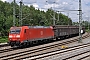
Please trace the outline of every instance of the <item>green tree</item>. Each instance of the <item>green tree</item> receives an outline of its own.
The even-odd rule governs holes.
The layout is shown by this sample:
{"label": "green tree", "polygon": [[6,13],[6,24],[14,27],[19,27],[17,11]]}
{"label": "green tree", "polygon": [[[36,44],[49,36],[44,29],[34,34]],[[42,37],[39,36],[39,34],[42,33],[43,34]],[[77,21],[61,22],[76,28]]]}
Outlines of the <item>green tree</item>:
{"label": "green tree", "polygon": [[[55,12],[55,16],[56,20],[55,20],[57,25],[69,25],[67,24],[72,25],[72,20],[63,14],[59,13],[59,17],[60,17],[58,22],[58,13],[52,10],[51,8],[46,11],[47,12],[43,11],[38,10],[40,9],[35,9],[32,5],[30,6],[23,5],[22,10],[22,24],[24,25],[28,25],[26,24],[31,25],[39,25],[48,26],[53,25],[53,17]],[[13,2],[9,3],[10,2],[3,2],[0,0],[0,35],[3,36],[7,36],[9,31],[10,27],[13,26]],[[19,16],[20,12],[19,9],[20,11],[20,6],[16,3],[15,5],[16,9],[15,7],[16,11],[15,10],[16,14],[15,12],[16,20],[15,22],[17,27],[18,25],[19,27],[19,18],[20,14]]]}

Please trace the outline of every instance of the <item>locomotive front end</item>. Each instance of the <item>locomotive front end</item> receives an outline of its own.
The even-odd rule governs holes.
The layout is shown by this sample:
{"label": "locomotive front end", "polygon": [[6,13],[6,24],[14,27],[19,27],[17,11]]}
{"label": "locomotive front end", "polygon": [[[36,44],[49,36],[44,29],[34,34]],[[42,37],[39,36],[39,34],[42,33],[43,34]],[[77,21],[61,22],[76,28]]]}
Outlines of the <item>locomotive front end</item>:
{"label": "locomotive front end", "polygon": [[9,36],[9,44],[11,47],[15,46],[19,46],[20,44],[20,36],[21,28],[18,28],[14,27],[10,29]]}

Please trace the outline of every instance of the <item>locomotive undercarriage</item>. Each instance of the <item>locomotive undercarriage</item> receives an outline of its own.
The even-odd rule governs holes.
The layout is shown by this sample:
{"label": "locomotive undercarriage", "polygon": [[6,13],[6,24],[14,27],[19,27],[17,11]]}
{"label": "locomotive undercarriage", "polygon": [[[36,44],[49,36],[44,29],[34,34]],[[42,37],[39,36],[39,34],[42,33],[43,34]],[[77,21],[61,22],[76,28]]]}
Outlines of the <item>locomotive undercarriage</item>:
{"label": "locomotive undercarriage", "polygon": [[53,38],[47,39],[37,40],[24,40],[21,44],[20,41],[11,41],[7,43],[12,47],[21,47],[32,46],[36,44],[40,44],[52,41],[53,39],[51,39]]}
{"label": "locomotive undercarriage", "polygon": [[20,41],[12,41],[8,42],[11,47],[18,46],[20,46]]}

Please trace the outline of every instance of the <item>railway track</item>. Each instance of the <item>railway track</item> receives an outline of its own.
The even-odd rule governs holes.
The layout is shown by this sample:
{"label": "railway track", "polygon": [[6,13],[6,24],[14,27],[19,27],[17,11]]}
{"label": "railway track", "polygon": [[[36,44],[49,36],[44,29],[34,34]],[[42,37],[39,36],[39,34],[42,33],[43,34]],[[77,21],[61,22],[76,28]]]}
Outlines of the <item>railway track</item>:
{"label": "railway track", "polygon": [[[69,47],[65,49],[60,49],[53,51],[42,54],[39,54],[38,56],[30,57],[32,58],[27,58],[27,60],[79,60],[84,59],[88,57],[90,57],[90,43],[86,43],[88,44],[76,45],[78,46]],[[25,58],[24,60],[26,60]],[[88,53],[88,54],[87,55],[87,53]]]}
{"label": "railway track", "polygon": [[[15,59],[23,59],[32,57],[37,56],[41,54],[45,54],[46,51],[46,53],[49,52],[54,51],[62,48],[61,47],[61,46],[67,44],[74,42],[75,42],[79,39],[76,39],[79,37],[74,38],[72,40],[72,38],[65,40],[61,41],[63,42],[56,42],[58,43],[53,42],[55,43],[46,44],[38,46],[28,48],[22,49],[21,49],[11,50],[13,49],[9,50],[8,49],[3,51],[4,52],[1,51],[0,55],[0,59],[10,59],[8,60],[12,59],[10,60]],[[89,36],[88,34],[86,35],[84,35],[83,38],[85,38]]]}
{"label": "railway track", "polygon": [[5,47],[0,49],[0,53],[3,53],[15,50],[17,49],[14,49],[9,46],[10,47]]}
{"label": "railway track", "polygon": [[6,43],[2,43],[1,42],[0,47],[4,47],[9,45]]}
{"label": "railway track", "polygon": [[[16,50],[18,49],[14,49],[10,47],[4,47],[0,49],[0,53],[3,53]],[[77,41],[75,40],[70,40],[72,41],[62,42],[64,43],[55,44],[56,47],[60,45],[60,46],[66,44],[71,43]],[[44,46],[46,47],[41,47],[44,48],[49,46]],[[53,46],[55,45],[50,45]],[[53,48],[53,47],[52,46],[52,48]]]}

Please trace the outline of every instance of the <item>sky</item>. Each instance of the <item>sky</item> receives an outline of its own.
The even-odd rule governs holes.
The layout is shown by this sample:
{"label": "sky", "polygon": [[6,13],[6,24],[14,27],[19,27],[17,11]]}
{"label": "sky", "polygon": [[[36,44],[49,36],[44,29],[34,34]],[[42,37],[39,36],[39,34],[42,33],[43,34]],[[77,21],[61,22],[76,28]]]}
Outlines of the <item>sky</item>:
{"label": "sky", "polygon": [[[79,12],[77,11],[67,11],[70,10],[79,10],[79,0],[22,0],[24,2],[22,3],[29,6],[32,5],[37,9],[38,7],[40,10],[44,10],[45,11],[49,8],[51,8],[55,11],[65,11],[63,12],[58,12],[66,15],[68,16],[68,17],[72,19],[72,21],[77,22],[79,21],[79,14],[78,16]],[[83,20],[86,21],[84,20],[90,21],[88,20],[90,17],[90,7],[89,9],[90,5],[90,0],[81,0],[81,2],[82,8],[81,6],[82,10],[82,20]],[[2,0],[4,3],[4,1],[11,2],[14,0]],[[20,4],[19,3],[21,0],[16,0],[16,3]]]}

